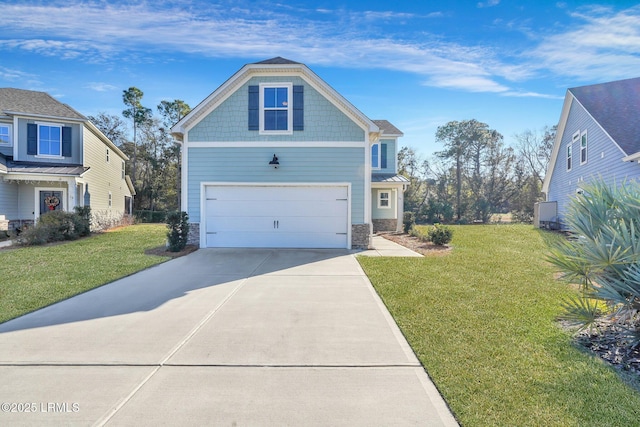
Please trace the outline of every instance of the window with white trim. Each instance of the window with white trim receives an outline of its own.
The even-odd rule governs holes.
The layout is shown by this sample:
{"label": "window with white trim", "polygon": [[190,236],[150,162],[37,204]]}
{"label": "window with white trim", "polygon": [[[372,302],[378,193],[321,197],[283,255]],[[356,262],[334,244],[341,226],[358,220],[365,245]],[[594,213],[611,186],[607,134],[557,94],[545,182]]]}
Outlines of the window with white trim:
{"label": "window with white trim", "polygon": [[110,161],[110,153],[109,148],[106,148],[106,162],[109,163]]}
{"label": "window with white trim", "polygon": [[273,83],[275,84],[262,83],[260,86],[260,131],[264,133],[281,134],[291,134],[293,131],[293,125],[292,102],[290,102],[292,95],[292,83]]}
{"label": "window with white trim", "polygon": [[121,178],[124,179],[125,179],[125,162],[123,159],[122,163],[121,174]]}
{"label": "window with white trim", "polygon": [[12,125],[10,124],[4,124],[0,123],[0,145],[12,145]]}
{"label": "window with white trim", "polygon": [[389,209],[391,208],[390,199],[390,192],[387,190],[382,190],[378,191],[378,202],[377,207],[381,209]]}
{"label": "window with white trim", "polygon": [[580,163],[581,165],[587,163],[588,158],[587,143],[587,132],[586,130],[581,133],[580,138]]}
{"label": "window with white trim", "polygon": [[38,124],[38,155],[46,156],[61,157],[62,155],[62,125],[44,124]]}
{"label": "window with white trim", "polygon": [[371,147],[371,167],[374,169],[380,169],[380,144],[378,143],[374,143]]}
{"label": "window with white trim", "polygon": [[112,194],[110,191],[108,194],[108,207],[111,208],[112,206]]}

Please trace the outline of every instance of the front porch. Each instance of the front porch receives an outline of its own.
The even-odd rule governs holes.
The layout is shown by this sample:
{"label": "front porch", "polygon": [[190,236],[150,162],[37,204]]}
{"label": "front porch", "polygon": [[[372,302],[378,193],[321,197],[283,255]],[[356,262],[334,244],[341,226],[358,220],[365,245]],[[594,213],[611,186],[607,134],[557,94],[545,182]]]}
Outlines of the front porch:
{"label": "front porch", "polygon": [[56,174],[34,174],[14,173],[10,172],[0,178],[0,184],[3,202],[1,208],[0,215],[4,215],[8,223],[8,230],[19,230],[33,225],[41,215],[49,211],[56,210],[73,211],[76,206],[85,206],[89,201],[88,186],[83,182],[82,175],[86,169],[80,167],[75,174],[60,175]]}

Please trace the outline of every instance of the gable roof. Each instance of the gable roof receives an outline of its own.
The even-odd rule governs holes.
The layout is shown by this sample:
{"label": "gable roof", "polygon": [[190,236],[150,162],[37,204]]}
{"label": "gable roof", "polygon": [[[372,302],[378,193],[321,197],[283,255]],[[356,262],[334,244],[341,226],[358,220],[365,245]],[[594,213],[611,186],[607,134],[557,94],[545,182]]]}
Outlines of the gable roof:
{"label": "gable roof", "polygon": [[372,120],[380,129],[382,132],[381,137],[388,136],[404,136],[403,132],[401,131],[387,120]]}
{"label": "gable roof", "polygon": [[629,79],[593,85],[570,88],[569,91],[591,115],[628,156],[640,151],[640,77]]}
{"label": "gable roof", "polygon": [[255,64],[301,64],[298,62],[292,61],[288,59],[284,58],[278,56],[273,58],[254,63]]}
{"label": "gable roof", "polygon": [[84,116],[69,106],[60,102],[47,93],[42,92],[11,88],[0,88],[0,112],[7,115],[14,115],[19,114],[48,117],[53,117],[77,120],[88,120]]}
{"label": "gable roof", "polygon": [[542,192],[548,194],[550,183],[554,170],[571,107],[574,100],[582,106],[585,110],[618,147],[626,157],[619,159],[623,161],[638,160],[634,157],[640,157],[640,139],[636,136],[640,134],[640,78],[629,79],[572,88],[568,89],[565,98],[547,171],[542,186]]}
{"label": "gable roof", "polygon": [[228,79],[177,123],[171,129],[171,133],[176,139],[181,140],[188,129],[213,110],[253,76],[268,75],[278,75],[298,76],[305,80],[311,86],[318,91],[343,112],[368,132],[370,138],[374,139],[379,135],[380,129],[377,125],[304,64],[293,61],[280,57],[276,57],[259,62],[247,64]]}

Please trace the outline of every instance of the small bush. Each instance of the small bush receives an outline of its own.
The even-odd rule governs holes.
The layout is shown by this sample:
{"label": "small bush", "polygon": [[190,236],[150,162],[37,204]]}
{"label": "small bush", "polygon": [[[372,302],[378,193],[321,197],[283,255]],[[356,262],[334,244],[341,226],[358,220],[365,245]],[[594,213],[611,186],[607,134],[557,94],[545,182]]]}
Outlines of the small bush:
{"label": "small bush", "polygon": [[74,209],[75,213],[74,218],[74,225],[78,235],[81,237],[88,236],[91,231],[91,210],[90,206],[83,206],[85,207],[76,206]]}
{"label": "small bush", "polygon": [[418,239],[424,242],[428,242],[429,240],[427,233],[424,231],[424,227],[412,227],[409,231],[409,235]]}
{"label": "small bush", "polygon": [[405,233],[409,233],[412,228],[415,224],[415,216],[413,212],[404,212],[403,219],[403,229]]}
{"label": "small bush", "polygon": [[36,225],[32,227],[24,229],[17,239],[18,243],[24,245],[39,245],[51,242],[69,240],[75,240],[90,233],[89,224],[90,208],[81,208],[74,213],[62,211],[52,211],[41,215]]}
{"label": "small bush", "polygon": [[428,230],[428,237],[430,241],[436,245],[442,246],[448,243],[452,240],[453,232],[450,228],[444,225],[440,224],[435,224]]}
{"label": "small bush", "polygon": [[167,235],[169,247],[169,251],[174,252],[178,252],[184,249],[187,244],[189,231],[188,214],[185,212],[171,212],[166,215],[167,219],[167,224],[168,230]]}

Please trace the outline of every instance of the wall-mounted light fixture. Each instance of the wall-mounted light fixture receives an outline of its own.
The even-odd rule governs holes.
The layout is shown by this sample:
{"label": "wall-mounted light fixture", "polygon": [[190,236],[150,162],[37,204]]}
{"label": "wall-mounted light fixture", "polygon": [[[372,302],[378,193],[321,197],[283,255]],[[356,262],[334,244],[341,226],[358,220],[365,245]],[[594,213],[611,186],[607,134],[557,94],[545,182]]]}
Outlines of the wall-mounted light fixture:
{"label": "wall-mounted light fixture", "polygon": [[279,165],[278,157],[274,154],[272,160],[268,164],[276,169],[280,166]]}

